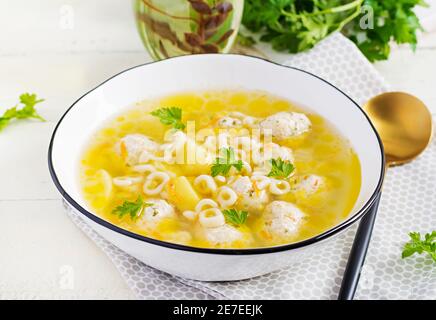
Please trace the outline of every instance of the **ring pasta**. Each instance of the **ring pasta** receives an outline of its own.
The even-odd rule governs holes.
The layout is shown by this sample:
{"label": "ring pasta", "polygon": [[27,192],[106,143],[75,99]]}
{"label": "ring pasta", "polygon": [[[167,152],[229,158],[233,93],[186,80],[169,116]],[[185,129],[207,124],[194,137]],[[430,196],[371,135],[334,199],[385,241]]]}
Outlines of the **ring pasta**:
{"label": "ring pasta", "polygon": [[254,175],[250,178],[256,183],[256,187],[260,190],[263,190],[270,186],[271,183],[271,179],[263,175]]}
{"label": "ring pasta", "polygon": [[287,181],[277,180],[272,180],[269,185],[269,190],[272,194],[277,195],[284,195],[290,192],[291,188],[289,183]]}
{"label": "ring pasta", "polygon": [[139,173],[151,173],[157,171],[155,167],[153,165],[149,164],[141,164],[139,165],[133,166],[133,170]]}
{"label": "ring pasta", "polygon": [[218,208],[218,205],[214,200],[210,199],[203,199],[196,205],[195,210],[196,212],[200,212],[206,209],[211,208]]}
{"label": "ring pasta", "polygon": [[170,179],[169,175],[167,173],[161,172],[153,172],[147,177],[143,187],[143,192],[147,195],[156,195],[162,192],[164,188]]}
{"label": "ring pasta", "polygon": [[217,200],[221,206],[221,207],[226,208],[231,206],[236,203],[238,197],[235,191],[229,187],[225,186],[221,187],[217,196]]}
{"label": "ring pasta", "polygon": [[194,179],[194,185],[200,193],[205,194],[212,194],[216,192],[217,188],[216,182],[215,181],[213,177],[208,175],[201,175]]}
{"label": "ring pasta", "polygon": [[217,208],[210,208],[200,212],[199,217],[199,221],[202,226],[206,228],[214,228],[222,226],[225,224],[225,219],[223,213]]}
{"label": "ring pasta", "polygon": [[191,221],[195,221],[197,219],[198,213],[199,212],[188,210],[187,210],[182,213],[182,214],[185,218]]}
{"label": "ring pasta", "polygon": [[117,177],[113,178],[113,183],[115,186],[122,187],[126,187],[131,186],[135,184],[137,184],[143,181],[143,178],[141,177],[136,177],[127,176],[123,177]]}

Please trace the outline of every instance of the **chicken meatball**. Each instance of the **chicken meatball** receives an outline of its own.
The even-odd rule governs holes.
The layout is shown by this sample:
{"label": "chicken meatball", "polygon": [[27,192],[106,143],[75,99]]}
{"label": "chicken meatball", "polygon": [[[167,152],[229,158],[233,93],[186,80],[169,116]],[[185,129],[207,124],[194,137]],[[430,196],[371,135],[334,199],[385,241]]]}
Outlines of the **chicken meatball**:
{"label": "chicken meatball", "polygon": [[217,123],[220,128],[234,128],[239,127],[242,125],[242,121],[239,119],[228,116],[227,116],[220,118]]}
{"label": "chicken meatball", "polygon": [[268,193],[264,190],[257,190],[242,195],[238,203],[242,210],[245,210],[251,213],[256,212],[258,212],[264,209],[265,204],[269,202],[269,197]]}
{"label": "chicken meatball", "polygon": [[310,195],[316,193],[325,183],[324,178],[317,175],[304,175],[306,176],[299,177],[297,178],[293,187],[292,186],[293,191],[302,191],[306,193],[306,195]]}
{"label": "chicken meatball", "polygon": [[139,163],[139,159],[144,152],[151,154],[153,154],[158,148],[160,145],[149,138],[143,135],[139,134],[132,134],[130,135],[124,136],[116,146],[116,152],[125,160],[127,164],[131,165],[135,165]]}
{"label": "chicken meatball", "polygon": [[310,130],[311,123],[307,116],[301,113],[291,112],[280,112],[266,118],[260,122],[260,127],[262,131],[269,130],[272,134],[272,136],[280,140],[300,135]]}
{"label": "chicken meatball", "polygon": [[273,238],[286,239],[290,239],[294,237],[298,234],[299,230],[304,218],[305,214],[297,207],[293,204],[288,202],[282,201],[274,201],[265,208],[264,225],[264,230]]}
{"label": "chicken meatball", "polygon": [[256,190],[254,187],[252,182],[249,177],[244,176],[237,179],[232,185],[232,189],[238,194],[239,198],[238,205],[242,210],[253,211],[257,211],[262,210],[265,204],[269,201],[269,197],[266,191],[262,190]]}
{"label": "chicken meatball", "polygon": [[249,177],[245,176],[238,178],[231,186],[234,191],[239,195],[241,195],[253,191],[253,186],[252,182]]}
{"label": "chicken meatball", "polygon": [[[273,159],[277,159],[279,158],[286,161],[294,162],[293,150],[287,147],[281,146],[275,143],[267,143],[263,148],[258,150],[257,152],[253,153],[253,162],[259,166],[268,166],[269,160]],[[264,169],[269,171],[269,167]]]}
{"label": "chicken meatball", "polygon": [[246,237],[243,232],[232,226],[227,224],[214,228],[205,228],[203,232],[204,232],[204,236],[205,240],[209,242],[211,245],[215,246],[224,247],[229,246],[233,243],[237,241],[247,241]]}
{"label": "chicken meatball", "polygon": [[175,211],[172,205],[170,205],[167,201],[159,199],[155,199],[146,201],[152,205],[146,206],[143,210],[143,212],[137,222],[138,226],[144,229],[153,229],[161,222],[166,219],[172,219],[176,217]]}

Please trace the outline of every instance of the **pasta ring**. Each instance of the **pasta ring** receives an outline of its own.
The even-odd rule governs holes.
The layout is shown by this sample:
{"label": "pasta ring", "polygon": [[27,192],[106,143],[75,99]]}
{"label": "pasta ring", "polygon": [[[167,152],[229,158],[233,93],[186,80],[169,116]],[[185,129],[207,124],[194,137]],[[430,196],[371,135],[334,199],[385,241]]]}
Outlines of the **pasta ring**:
{"label": "pasta ring", "polygon": [[145,172],[151,173],[156,171],[156,169],[153,165],[149,164],[139,164],[141,165],[137,165],[133,166],[133,170],[140,173],[147,173]]}
{"label": "pasta ring", "polygon": [[221,187],[219,192],[217,196],[217,200],[223,208],[224,207],[229,207],[233,205],[237,200],[237,195],[234,190],[229,187],[225,186]]}
{"label": "pasta ring", "polygon": [[215,181],[212,176],[206,175],[199,175],[194,181],[194,186],[198,189],[200,193],[207,194],[211,194],[217,191],[217,186]]}
{"label": "pasta ring", "polygon": [[206,228],[214,228],[219,227],[225,224],[225,219],[223,213],[217,208],[210,208],[200,212],[199,217],[199,221],[202,226]]}
{"label": "pasta ring", "polygon": [[200,212],[206,209],[205,208],[205,207],[212,208],[217,208],[218,206],[218,205],[214,200],[210,199],[203,199],[199,201],[196,206],[195,209],[196,212]]}
{"label": "pasta ring", "polygon": [[277,195],[283,195],[289,192],[290,192],[291,188],[289,183],[287,181],[277,180],[272,180],[269,186],[269,189],[272,194]]}
{"label": "pasta ring", "polygon": [[[148,195],[156,195],[162,192],[163,189],[166,185],[170,179],[169,175],[167,173],[161,172],[153,172],[147,177],[145,182],[143,186],[143,192]],[[160,182],[157,186],[153,187],[152,188],[153,183],[157,180],[160,180]]]}
{"label": "pasta ring", "polygon": [[125,176],[121,177],[116,177],[112,179],[114,185],[118,186],[119,187],[126,187],[142,182],[143,177],[136,177]]}

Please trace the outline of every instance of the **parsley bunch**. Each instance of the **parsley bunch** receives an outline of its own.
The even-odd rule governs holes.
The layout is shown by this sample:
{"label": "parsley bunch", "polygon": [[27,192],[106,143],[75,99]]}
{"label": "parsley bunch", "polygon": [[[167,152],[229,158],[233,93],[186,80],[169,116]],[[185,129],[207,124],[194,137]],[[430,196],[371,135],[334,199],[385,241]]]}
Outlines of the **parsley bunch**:
{"label": "parsley bunch", "polygon": [[243,23],[248,29],[254,32],[260,32],[262,41],[270,42],[273,48],[280,51],[287,51],[294,54],[311,48],[322,39],[336,31],[342,30],[345,35],[357,44],[359,48],[370,61],[383,60],[388,58],[390,51],[390,44],[392,40],[400,44],[409,43],[414,49],[417,43],[416,32],[422,28],[413,10],[417,6],[427,6],[423,0],[245,0]]}
{"label": "parsley bunch", "polygon": [[23,93],[19,98],[21,106],[19,104],[5,111],[3,115],[0,118],[0,131],[9,125],[11,121],[15,120],[30,119],[37,119],[41,121],[45,121],[45,119],[40,116],[35,109],[35,105],[44,101],[43,99],[38,99],[36,94]]}
{"label": "parsley bunch", "polygon": [[361,6],[363,0],[343,1],[345,0],[246,0],[244,9],[243,22],[246,27],[252,31],[257,32],[262,32],[261,40],[266,41],[271,43],[273,48],[280,51],[285,50],[291,53],[297,53],[311,48],[317,43],[333,32],[341,29],[347,23],[359,15]]}

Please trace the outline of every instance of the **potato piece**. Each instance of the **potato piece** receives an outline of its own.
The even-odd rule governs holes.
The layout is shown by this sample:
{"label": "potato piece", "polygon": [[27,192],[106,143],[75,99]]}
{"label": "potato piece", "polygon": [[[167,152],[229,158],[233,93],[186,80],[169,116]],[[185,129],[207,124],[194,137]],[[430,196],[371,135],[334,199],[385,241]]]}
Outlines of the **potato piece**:
{"label": "potato piece", "polygon": [[197,164],[194,164],[190,165],[182,165],[184,173],[189,176],[198,176],[204,174],[210,174],[211,170],[211,165],[203,165]]}
{"label": "potato piece", "polygon": [[196,206],[200,199],[193,187],[189,181],[185,176],[180,176],[175,179],[174,184],[170,187],[171,189],[169,193],[170,201],[173,202],[180,211],[190,210],[194,210]]}

